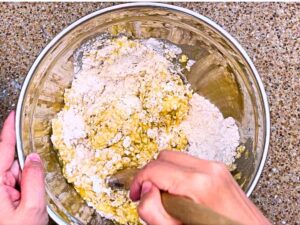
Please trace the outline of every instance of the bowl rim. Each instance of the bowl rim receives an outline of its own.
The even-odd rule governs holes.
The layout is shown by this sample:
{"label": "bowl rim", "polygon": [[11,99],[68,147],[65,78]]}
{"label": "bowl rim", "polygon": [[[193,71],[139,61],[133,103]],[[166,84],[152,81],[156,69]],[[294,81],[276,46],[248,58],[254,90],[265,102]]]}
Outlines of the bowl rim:
{"label": "bowl rim", "polygon": [[[120,9],[139,7],[154,7],[176,11],[181,13],[185,13],[198,19],[215,29],[234,45],[247,62],[255,77],[262,98],[265,116],[265,139],[263,152],[259,166],[250,186],[246,193],[247,197],[249,197],[255,188],[262,173],[268,153],[270,134],[270,115],[269,106],[266,93],[260,77],[252,61],[246,52],[234,37],[232,37],[229,33],[216,23],[210,19],[194,11],[181,7],[167,4],[150,2],[146,3],[142,2],[143,3],[131,3],[121,4],[104,8],[91,13],[77,20],[63,30],[51,40],[38,56],[32,65],[23,83],[19,96],[16,112],[16,124],[15,122],[17,152],[19,163],[23,170],[25,158],[23,151],[23,146],[21,136],[21,123],[20,125],[23,103],[24,105],[24,97],[34,73],[39,64],[51,48],[65,35],[74,28],[88,20],[105,13],[114,11]],[[47,205],[47,210],[50,217],[58,224],[63,225],[61,224],[67,225],[68,224]]]}

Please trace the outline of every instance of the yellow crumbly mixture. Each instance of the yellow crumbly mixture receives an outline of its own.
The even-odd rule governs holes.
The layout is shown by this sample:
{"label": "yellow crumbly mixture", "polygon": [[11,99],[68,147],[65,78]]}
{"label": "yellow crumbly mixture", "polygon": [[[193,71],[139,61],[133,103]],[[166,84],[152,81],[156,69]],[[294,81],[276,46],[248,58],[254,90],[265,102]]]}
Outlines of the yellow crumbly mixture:
{"label": "yellow crumbly mixture", "polygon": [[[73,183],[75,188],[81,196],[103,216],[116,221],[121,224],[141,224],[136,208],[137,204],[130,200],[127,191],[110,189],[105,182],[106,177],[112,175],[119,170],[130,167],[142,167],[157,155],[160,150],[167,148],[176,149],[180,151],[185,150],[187,146],[187,139],[184,133],[179,129],[179,125],[186,117],[189,110],[189,101],[192,96],[192,92],[187,85],[183,83],[179,75],[180,71],[174,65],[174,61],[187,62],[187,57],[177,52],[173,52],[160,42],[153,39],[148,42],[139,40],[129,40],[125,37],[112,39],[102,39],[91,44],[92,48],[83,50],[82,66],[77,73],[70,89],[65,90],[65,106],[52,121],[53,134],[52,141],[63,165],[63,172],[68,182]],[[159,45],[163,52],[158,52],[153,46]]]}

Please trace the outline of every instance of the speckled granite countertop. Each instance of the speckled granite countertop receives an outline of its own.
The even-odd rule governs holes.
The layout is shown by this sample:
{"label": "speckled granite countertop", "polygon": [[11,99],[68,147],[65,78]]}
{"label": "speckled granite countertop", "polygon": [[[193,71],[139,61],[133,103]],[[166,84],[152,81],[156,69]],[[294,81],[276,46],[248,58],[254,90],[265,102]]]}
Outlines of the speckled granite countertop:
{"label": "speckled granite countertop", "polygon": [[[261,178],[251,198],[274,224],[300,224],[300,3],[289,4],[285,3],[177,3],[175,4],[191,9],[214,20],[240,42],[252,59],[263,80],[269,99],[271,111],[271,140],[268,159]],[[70,24],[85,15],[98,9],[113,5],[110,3],[0,3],[0,126],[9,111],[15,108],[21,85],[31,65],[40,52],[52,38]]]}

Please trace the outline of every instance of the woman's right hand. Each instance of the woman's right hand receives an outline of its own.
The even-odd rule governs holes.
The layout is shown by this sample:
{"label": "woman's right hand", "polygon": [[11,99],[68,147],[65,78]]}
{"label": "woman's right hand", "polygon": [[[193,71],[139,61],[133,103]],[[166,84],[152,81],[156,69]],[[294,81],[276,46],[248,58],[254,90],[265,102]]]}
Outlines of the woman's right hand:
{"label": "woman's right hand", "polygon": [[141,218],[150,225],[178,225],[182,223],[171,216],[164,210],[161,200],[160,189],[171,194],[182,196],[192,199],[196,203],[202,204],[211,209],[233,220],[242,224],[271,224],[247,197],[233,178],[224,164],[195,158],[183,153],[172,151],[162,151],[157,159],[148,164],[137,174],[132,183],[130,191],[130,198],[135,201],[140,200],[138,208],[138,212]]}
{"label": "woman's right hand", "polygon": [[27,225],[48,225],[48,216],[46,208],[46,202],[44,176],[43,164],[38,154],[34,153],[27,156],[23,170],[21,173],[18,162],[14,161],[15,149],[15,132],[14,127],[15,121],[14,116],[14,112],[12,112],[4,123],[3,129],[0,136],[0,225],[18,225],[22,224]]}

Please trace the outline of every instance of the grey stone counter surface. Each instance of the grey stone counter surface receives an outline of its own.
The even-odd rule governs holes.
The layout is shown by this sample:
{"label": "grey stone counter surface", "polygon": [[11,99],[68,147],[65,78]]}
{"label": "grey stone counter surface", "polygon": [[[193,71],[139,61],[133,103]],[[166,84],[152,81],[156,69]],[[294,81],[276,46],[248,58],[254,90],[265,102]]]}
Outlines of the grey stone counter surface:
{"label": "grey stone counter surface", "polygon": [[[254,202],[274,224],[300,224],[300,3],[176,3],[175,5],[186,7],[212,19],[226,30],[239,41],[253,61],[263,81],[269,100],[271,115],[271,138],[268,159],[261,178],[250,199]],[[70,24],[85,15],[102,8],[112,5],[114,3],[0,3],[0,125],[2,124],[9,111],[15,109],[19,92],[23,81],[34,60],[51,39]]]}

